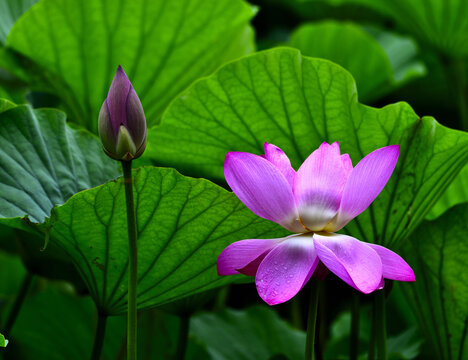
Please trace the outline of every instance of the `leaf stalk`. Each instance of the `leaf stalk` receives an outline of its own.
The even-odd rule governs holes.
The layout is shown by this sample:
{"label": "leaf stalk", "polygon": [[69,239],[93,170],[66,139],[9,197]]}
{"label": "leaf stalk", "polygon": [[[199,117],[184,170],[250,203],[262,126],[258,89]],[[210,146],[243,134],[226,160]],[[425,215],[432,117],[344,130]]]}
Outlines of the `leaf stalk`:
{"label": "leaf stalk", "polygon": [[106,328],[107,322],[107,315],[106,315],[100,311],[98,311],[98,319],[93,348],[91,358],[91,360],[99,360],[101,356],[103,346],[104,342]]}
{"label": "leaf stalk", "polygon": [[13,305],[3,329],[3,332],[8,335],[12,329],[23,304],[32,283],[34,276],[31,272],[28,271],[25,276],[21,285],[21,287],[14,301]]}
{"label": "leaf stalk", "polygon": [[308,318],[307,323],[307,334],[306,343],[305,360],[313,360],[314,356],[316,325],[318,304],[319,300],[319,285],[318,280],[312,278],[310,282],[311,290],[311,294],[309,302]]}

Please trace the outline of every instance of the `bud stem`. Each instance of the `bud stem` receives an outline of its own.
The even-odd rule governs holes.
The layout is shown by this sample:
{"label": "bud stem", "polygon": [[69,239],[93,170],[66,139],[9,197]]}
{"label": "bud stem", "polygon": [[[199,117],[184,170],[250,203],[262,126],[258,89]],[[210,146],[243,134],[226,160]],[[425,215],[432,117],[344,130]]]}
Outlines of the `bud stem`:
{"label": "bud stem", "polygon": [[132,162],[130,161],[122,161],[126,201],[129,248],[129,265],[128,288],[128,305],[127,328],[127,360],[137,360],[137,234],[135,210],[133,195]]}

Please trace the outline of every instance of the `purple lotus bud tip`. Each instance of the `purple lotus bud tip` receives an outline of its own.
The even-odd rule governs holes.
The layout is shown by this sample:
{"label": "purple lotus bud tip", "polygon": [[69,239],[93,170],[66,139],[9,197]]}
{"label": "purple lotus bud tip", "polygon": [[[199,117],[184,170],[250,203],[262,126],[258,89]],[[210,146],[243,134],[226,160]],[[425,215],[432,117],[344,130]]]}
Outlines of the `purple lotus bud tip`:
{"label": "purple lotus bud tip", "polygon": [[121,66],[119,65],[109,90],[107,97],[104,101],[99,114],[98,130],[105,153],[113,159],[128,161],[135,159],[142,155],[146,147],[146,121],[142,105],[130,81]]}

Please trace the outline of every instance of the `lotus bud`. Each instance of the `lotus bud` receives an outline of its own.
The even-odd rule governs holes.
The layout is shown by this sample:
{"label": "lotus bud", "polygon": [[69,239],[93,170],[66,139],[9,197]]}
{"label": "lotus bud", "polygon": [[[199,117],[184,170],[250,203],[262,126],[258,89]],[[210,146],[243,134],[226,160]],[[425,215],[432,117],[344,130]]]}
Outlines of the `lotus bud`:
{"label": "lotus bud", "polygon": [[107,96],[101,108],[99,115],[98,129],[104,152],[111,158],[118,160],[130,161],[137,158],[142,155],[146,147],[146,121],[142,105],[128,78],[123,70],[121,66],[119,66],[114,77]]}

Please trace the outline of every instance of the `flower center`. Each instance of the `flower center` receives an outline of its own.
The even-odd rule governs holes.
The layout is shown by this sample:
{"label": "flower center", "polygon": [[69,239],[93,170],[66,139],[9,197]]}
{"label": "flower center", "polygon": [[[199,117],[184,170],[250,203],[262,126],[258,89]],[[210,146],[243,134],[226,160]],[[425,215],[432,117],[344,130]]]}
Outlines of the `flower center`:
{"label": "flower center", "polygon": [[304,223],[301,217],[299,215],[298,219],[301,224],[304,228],[305,230],[306,228],[307,232],[312,232],[312,230],[307,227]]}

